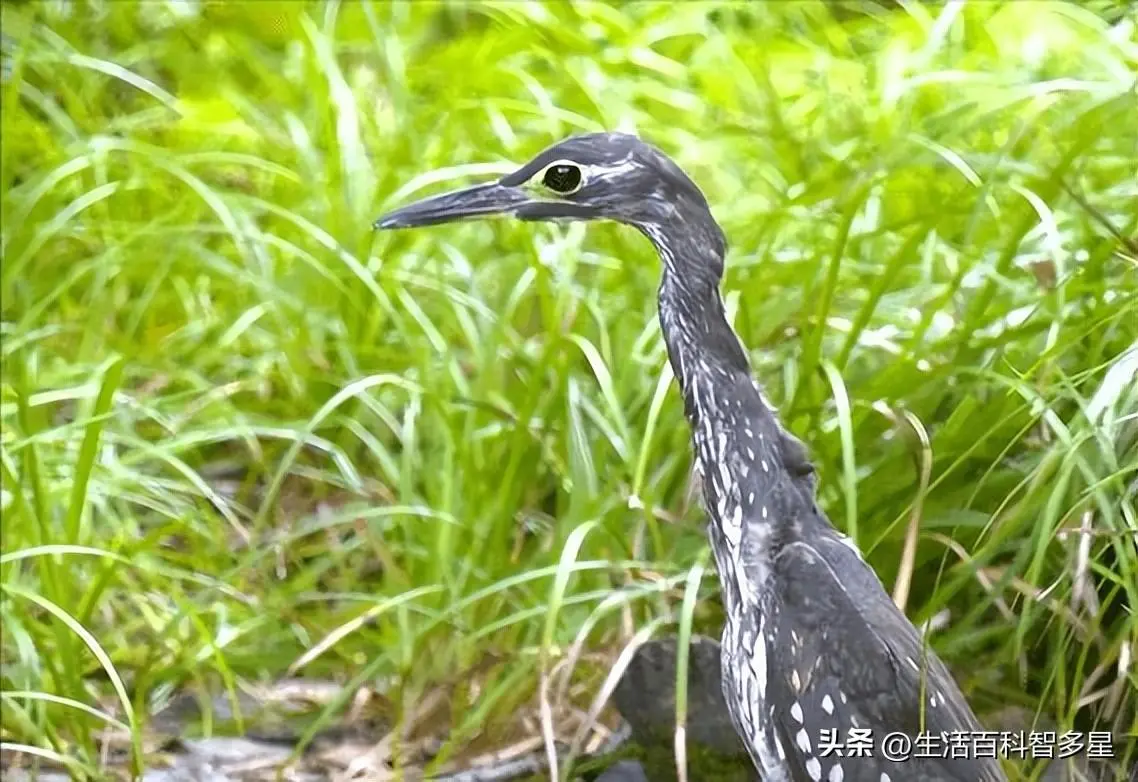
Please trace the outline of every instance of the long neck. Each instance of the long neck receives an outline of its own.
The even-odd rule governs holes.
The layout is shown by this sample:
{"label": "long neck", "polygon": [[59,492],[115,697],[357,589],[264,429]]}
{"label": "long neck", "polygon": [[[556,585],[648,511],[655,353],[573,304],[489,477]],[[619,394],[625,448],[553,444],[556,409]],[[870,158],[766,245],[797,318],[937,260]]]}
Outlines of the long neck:
{"label": "long neck", "polygon": [[643,229],[661,254],[664,269],[659,294],[660,320],[669,358],[684,396],[686,416],[691,427],[697,465],[703,475],[704,496],[711,522],[710,534],[729,609],[757,596],[779,548],[801,535],[803,523],[809,523],[813,506],[813,469],[800,442],[785,431],[752,378],[746,354],[727,320],[718,286],[722,274],[725,249],[720,231],[707,211]]}
{"label": "long neck", "polygon": [[728,322],[719,287],[724,267],[725,245],[722,232],[708,211],[694,210],[685,215],[677,214],[674,221],[642,228],[656,248],[664,266],[658,295],[659,315],[670,362],[685,399],[685,412],[693,428],[697,427],[700,411],[716,406],[717,388],[711,384],[697,382],[701,373],[722,378],[726,376],[750,376],[749,362],[740,341]]}
{"label": "long neck", "polygon": [[690,423],[695,427],[699,411],[715,404],[716,389],[714,385],[697,382],[701,375],[722,380],[727,376],[750,376],[749,361],[737,336],[727,321],[725,309],[717,285],[702,285],[698,287],[682,283],[672,274],[666,271],[662,280],[658,296],[660,317],[669,359],[685,400],[685,410]]}

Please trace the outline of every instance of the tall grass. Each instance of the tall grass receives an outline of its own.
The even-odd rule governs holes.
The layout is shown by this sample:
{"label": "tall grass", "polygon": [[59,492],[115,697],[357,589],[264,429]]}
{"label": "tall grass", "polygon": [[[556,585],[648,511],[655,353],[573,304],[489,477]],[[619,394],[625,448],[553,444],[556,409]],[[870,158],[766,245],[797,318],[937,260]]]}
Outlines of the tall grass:
{"label": "tall grass", "polygon": [[[445,739],[439,762],[502,743],[538,708],[538,685],[576,641],[611,660],[634,628],[679,626],[686,601],[698,632],[719,633],[714,576],[689,577],[704,560],[700,511],[690,503],[688,439],[655,319],[656,258],[641,237],[615,226],[467,225],[375,237],[370,223],[383,209],[422,193],[504,171],[564,135],[601,128],[635,130],[674,156],[704,188],[730,240],[726,298],[759,377],[820,466],[822,506],[860,545],[889,588],[902,579],[909,616],[940,628],[931,637],[980,714],[1011,705],[1060,728],[1138,733],[1136,720],[1138,255],[1138,32],[1126,3],[759,3],[62,3],[5,4],[2,124],[2,507],[0,712],[5,748],[63,762],[78,775],[98,775],[105,727],[127,734],[131,763],[142,766],[146,717],[179,687],[235,694],[241,681],[301,673],[359,685],[387,682],[388,719],[406,723],[429,694],[445,696],[428,729]],[[573,681],[600,684],[597,656],[572,668]]]}

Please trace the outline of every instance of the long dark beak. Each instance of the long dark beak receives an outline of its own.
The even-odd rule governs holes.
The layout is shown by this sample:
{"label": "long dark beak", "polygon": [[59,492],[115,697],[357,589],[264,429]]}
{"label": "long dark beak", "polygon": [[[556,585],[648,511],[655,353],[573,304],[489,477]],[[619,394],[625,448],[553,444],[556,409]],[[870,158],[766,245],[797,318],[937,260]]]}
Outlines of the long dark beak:
{"label": "long dark beak", "polygon": [[498,182],[491,182],[453,191],[421,200],[395,210],[377,219],[374,224],[375,229],[398,229],[434,225],[466,219],[498,215],[514,214],[518,208],[532,202],[531,197],[520,188],[504,185]]}

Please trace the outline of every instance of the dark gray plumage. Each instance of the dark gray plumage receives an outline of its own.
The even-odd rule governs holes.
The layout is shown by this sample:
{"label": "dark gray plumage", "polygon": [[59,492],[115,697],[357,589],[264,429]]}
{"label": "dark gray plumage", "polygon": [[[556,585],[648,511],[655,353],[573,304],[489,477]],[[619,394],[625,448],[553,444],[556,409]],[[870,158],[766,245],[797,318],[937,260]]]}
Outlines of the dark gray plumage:
{"label": "dark gray plumage", "polygon": [[[663,336],[684,400],[710,520],[709,534],[719,573],[726,618],[722,648],[723,689],[732,720],[755,765],[766,782],[884,782],[914,779],[977,782],[1006,779],[994,759],[935,758],[893,762],[881,756],[880,741],[889,732],[973,732],[981,728],[945,666],[924,646],[918,632],[892,601],[853,545],[835,529],[814,502],[814,471],[802,444],[785,431],[751,376],[747,355],[726,319],[719,289],[727,244],[699,188],[662,152],[631,135],[600,133],[572,137],[545,150],[525,166],[497,181],[430,198],[392,212],[376,221],[376,228],[405,228],[502,213],[524,220],[614,220],[637,228],[652,241],[664,264],[658,299]],[[851,729],[871,730],[877,745],[868,757],[843,757],[823,750],[824,731],[834,730],[837,741],[847,740]]]}

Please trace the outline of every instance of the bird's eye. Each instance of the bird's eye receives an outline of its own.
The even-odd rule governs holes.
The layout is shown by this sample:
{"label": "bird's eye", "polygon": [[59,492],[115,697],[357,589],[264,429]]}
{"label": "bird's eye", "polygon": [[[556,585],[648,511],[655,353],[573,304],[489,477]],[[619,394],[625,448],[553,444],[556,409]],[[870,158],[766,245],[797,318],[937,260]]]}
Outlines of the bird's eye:
{"label": "bird's eye", "polygon": [[566,195],[574,193],[581,187],[583,178],[579,166],[567,163],[559,163],[551,166],[545,171],[542,181],[544,186],[556,193]]}

